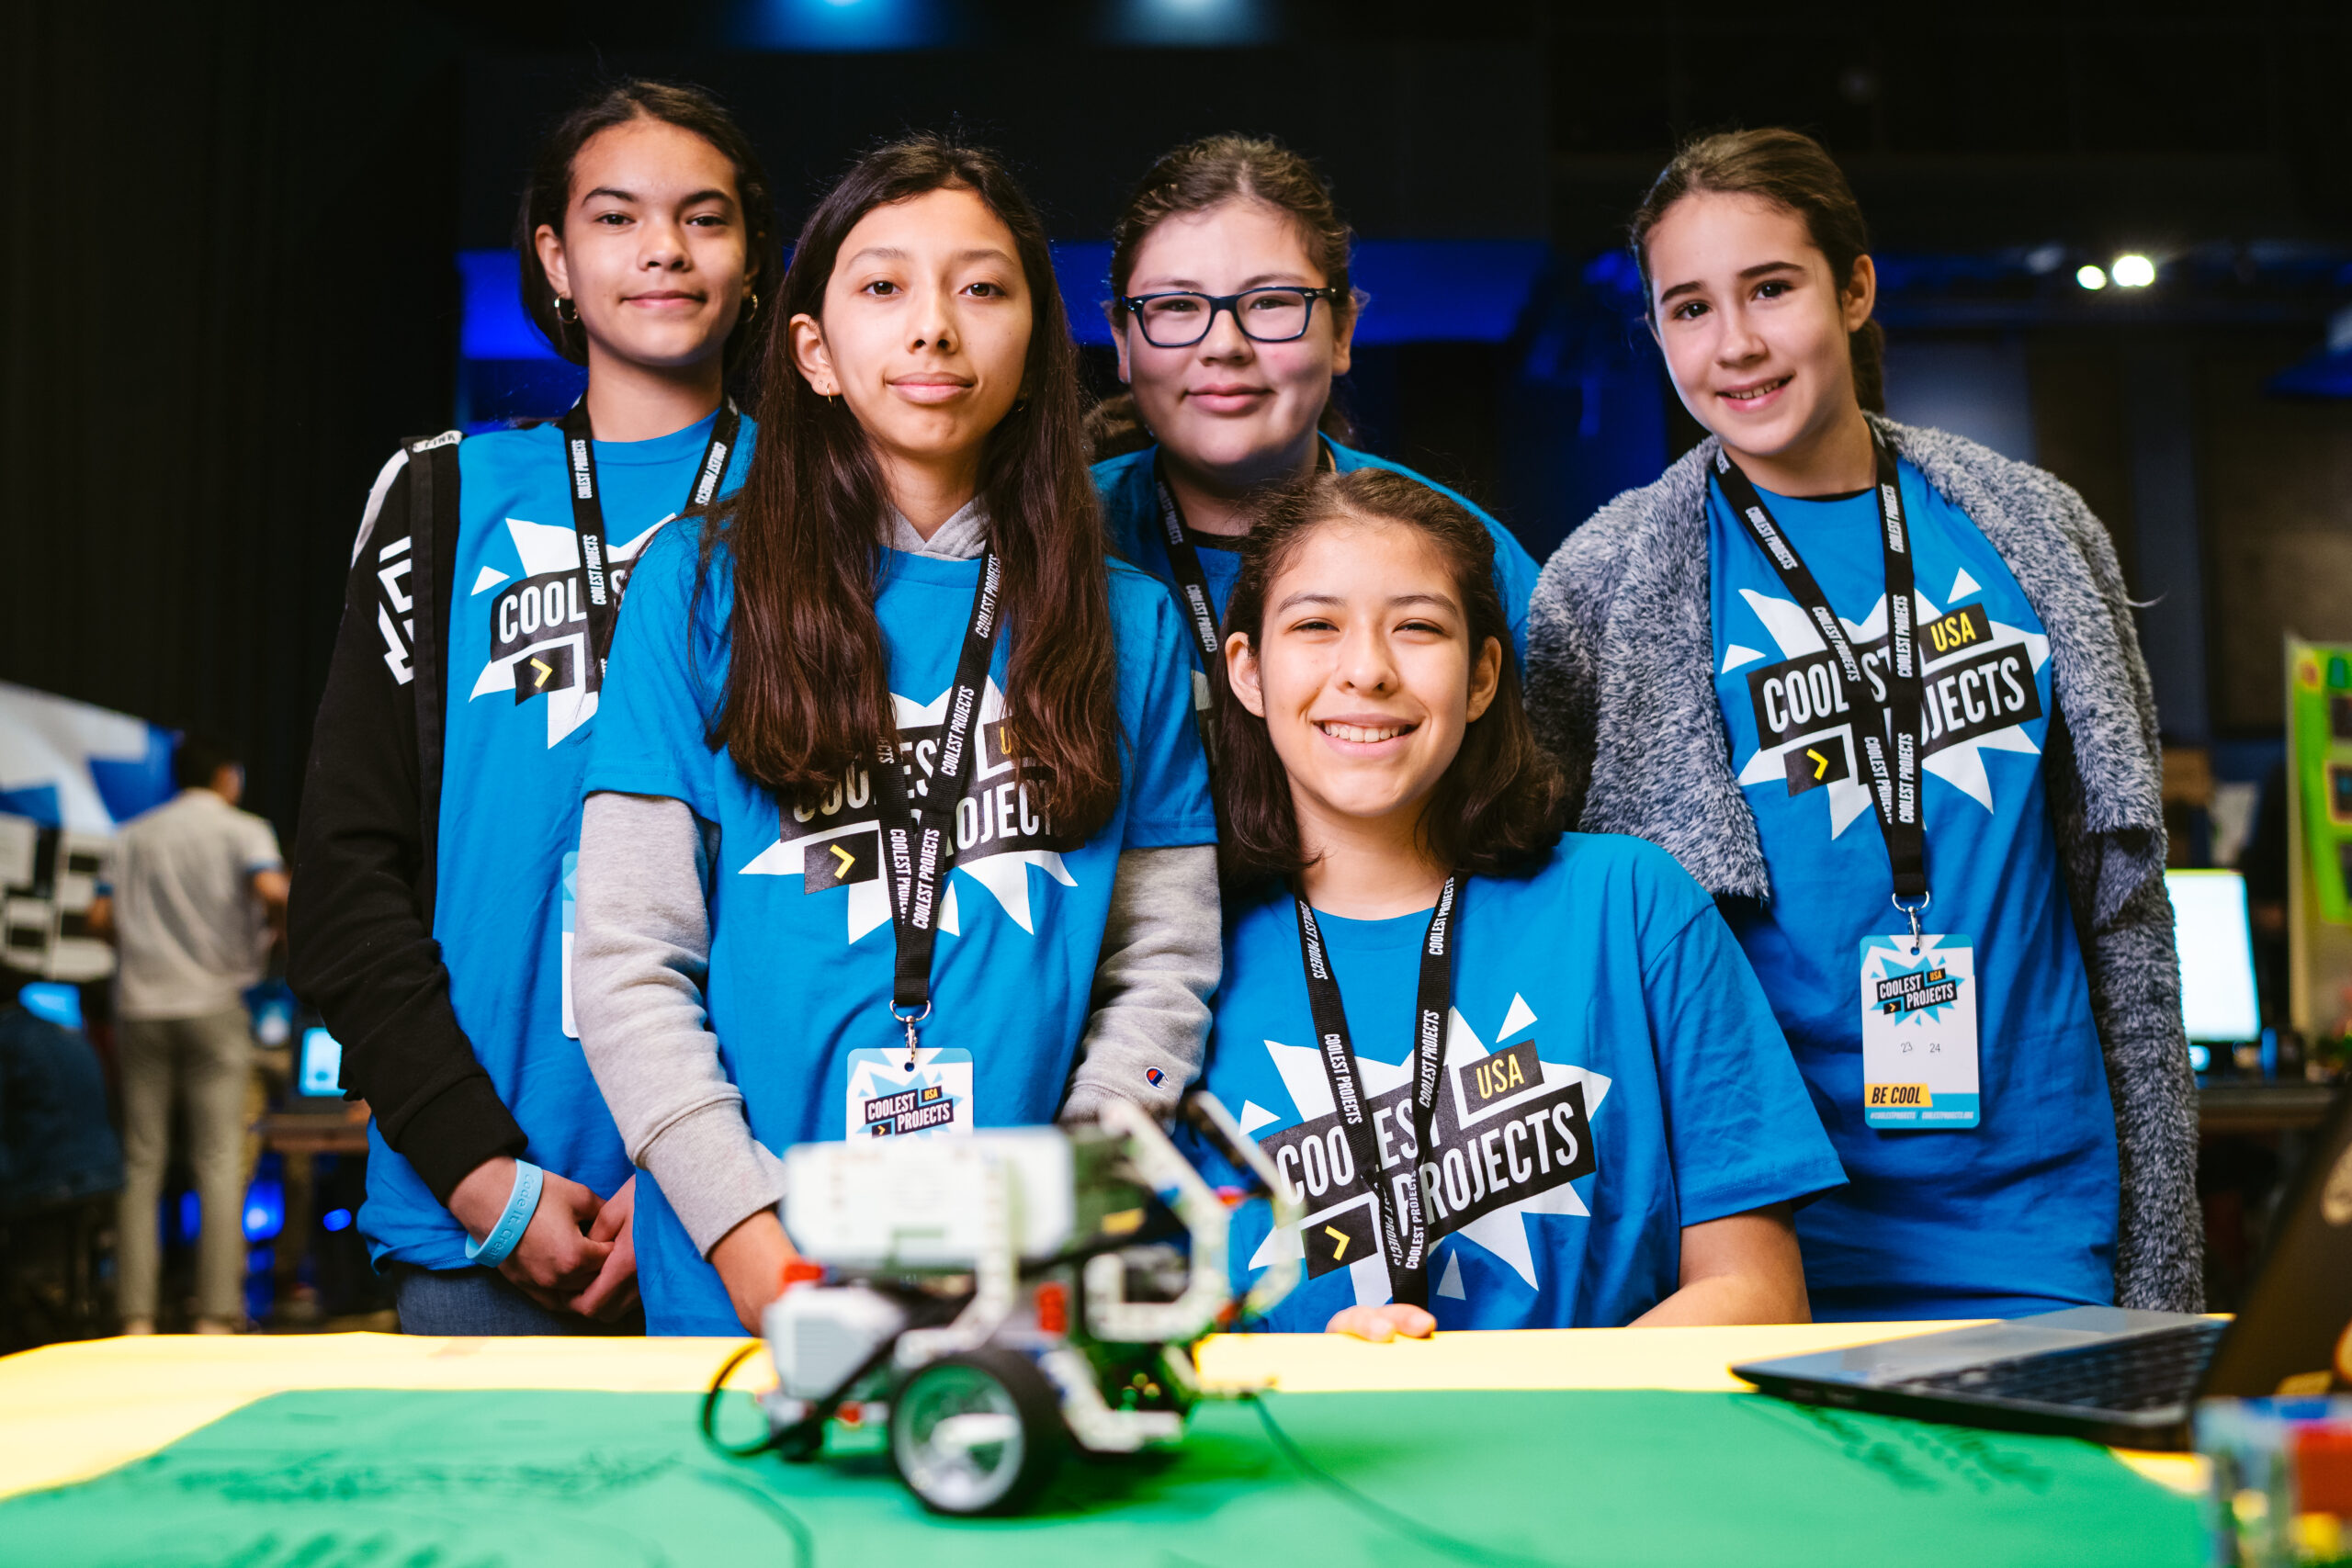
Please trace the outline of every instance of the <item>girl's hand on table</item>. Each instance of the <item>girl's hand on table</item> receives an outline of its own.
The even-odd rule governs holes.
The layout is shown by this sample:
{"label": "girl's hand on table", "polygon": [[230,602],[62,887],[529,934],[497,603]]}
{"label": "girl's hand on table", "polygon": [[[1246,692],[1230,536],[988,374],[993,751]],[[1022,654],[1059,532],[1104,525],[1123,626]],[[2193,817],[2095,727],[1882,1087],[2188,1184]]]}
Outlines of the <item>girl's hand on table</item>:
{"label": "girl's hand on table", "polygon": [[1426,1338],[1431,1337],[1437,1325],[1434,1315],[1419,1306],[1395,1303],[1375,1306],[1354,1305],[1336,1314],[1327,1325],[1326,1332],[1346,1334],[1374,1343],[1385,1343],[1397,1337]]}

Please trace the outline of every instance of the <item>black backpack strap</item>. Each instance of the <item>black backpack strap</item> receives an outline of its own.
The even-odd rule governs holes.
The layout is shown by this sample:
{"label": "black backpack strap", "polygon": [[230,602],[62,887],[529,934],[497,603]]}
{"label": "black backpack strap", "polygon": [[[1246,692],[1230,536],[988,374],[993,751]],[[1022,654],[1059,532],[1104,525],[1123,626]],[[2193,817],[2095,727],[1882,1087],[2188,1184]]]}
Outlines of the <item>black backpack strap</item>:
{"label": "black backpack strap", "polygon": [[458,431],[405,443],[413,470],[410,484],[413,609],[412,656],[416,676],[413,685],[419,774],[421,864],[417,889],[421,911],[430,929],[435,906],[437,866],[437,829],[444,751],[447,614],[453,594],[459,500]]}

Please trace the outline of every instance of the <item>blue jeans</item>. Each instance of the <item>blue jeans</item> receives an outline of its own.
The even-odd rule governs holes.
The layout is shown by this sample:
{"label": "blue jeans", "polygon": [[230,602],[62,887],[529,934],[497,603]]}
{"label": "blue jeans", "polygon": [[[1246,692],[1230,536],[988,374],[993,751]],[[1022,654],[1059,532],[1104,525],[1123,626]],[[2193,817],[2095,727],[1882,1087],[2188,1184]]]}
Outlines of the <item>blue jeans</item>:
{"label": "blue jeans", "polygon": [[402,1333],[435,1336],[639,1336],[645,1332],[642,1311],[635,1307],[618,1322],[606,1323],[544,1307],[495,1271],[480,1268],[437,1270],[398,1263],[388,1266]]}

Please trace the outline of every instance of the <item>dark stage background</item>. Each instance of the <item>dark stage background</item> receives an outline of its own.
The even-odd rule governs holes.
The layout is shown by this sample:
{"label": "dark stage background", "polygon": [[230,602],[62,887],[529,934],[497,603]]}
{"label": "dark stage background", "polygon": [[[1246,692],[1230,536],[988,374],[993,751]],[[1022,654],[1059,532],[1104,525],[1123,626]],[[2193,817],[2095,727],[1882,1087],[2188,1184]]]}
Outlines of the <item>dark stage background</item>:
{"label": "dark stage background", "polygon": [[[819,53],[746,49],[766,10],[738,6],[300,5],[261,0],[113,7],[21,0],[0,10],[0,183],[12,220],[0,301],[0,678],[231,738],[252,754],[251,804],[289,831],[353,531],[368,482],[399,437],[451,424],[460,393],[458,252],[504,245],[526,148],[543,121],[600,74],[684,76],[725,94],[755,133],[793,219],[857,147],[906,128],[959,122],[1018,160],[1062,239],[1100,239],[1132,178],[1170,142],[1208,130],[1272,130],[1323,161],[1361,232],[1373,238],[1544,241],[1550,257],[1507,342],[1403,342],[1365,353],[1350,393],[1375,446],[1464,485],[1543,554],[1607,494],[1646,479],[1691,433],[1657,377],[1611,250],[1622,218],[1677,138],[1698,129],[1786,122],[1821,134],[1849,165],[1891,263],[1884,314],[1915,407],[1990,364],[2032,392],[2023,452],[2078,484],[2113,525],[2149,613],[2168,732],[2198,741],[2276,731],[2276,628],[2346,636],[2341,592],[2298,610],[2314,565],[2352,539],[2352,404],[2278,400],[2271,379],[2319,350],[2329,313],[2352,298],[2352,126],[2339,87],[2352,29],[2342,5],[1982,5],[1930,28],[1888,6],[1838,13],[1694,2],[1629,7],[1303,3],[1249,6],[1238,47],[1142,47],[1118,3],[917,6],[916,51]],[[2165,284],[2133,300],[2074,288],[2073,265],[2130,245],[2167,256]]]}

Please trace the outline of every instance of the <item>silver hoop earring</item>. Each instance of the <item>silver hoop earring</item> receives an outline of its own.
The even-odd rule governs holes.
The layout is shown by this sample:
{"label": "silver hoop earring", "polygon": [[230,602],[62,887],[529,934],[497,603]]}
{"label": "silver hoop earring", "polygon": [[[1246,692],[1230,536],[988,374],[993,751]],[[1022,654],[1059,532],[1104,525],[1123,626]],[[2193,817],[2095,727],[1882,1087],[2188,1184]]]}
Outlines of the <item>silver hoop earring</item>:
{"label": "silver hoop earring", "polygon": [[576,325],[580,320],[573,301],[569,296],[558,295],[554,297],[553,309],[558,321],[567,325]]}

